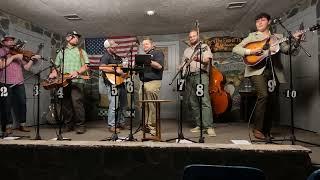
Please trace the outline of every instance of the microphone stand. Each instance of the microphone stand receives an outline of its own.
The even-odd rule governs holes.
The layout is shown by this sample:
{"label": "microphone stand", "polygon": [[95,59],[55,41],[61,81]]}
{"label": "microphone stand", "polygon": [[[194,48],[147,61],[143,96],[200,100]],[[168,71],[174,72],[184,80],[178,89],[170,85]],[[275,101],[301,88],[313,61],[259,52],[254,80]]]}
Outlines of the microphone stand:
{"label": "microphone stand", "polygon": [[[55,140],[61,141],[66,140],[70,141],[72,139],[68,138],[64,138],[62,135],[62,127],[64,123],[63,110],[63,102],[64,96],[63,91],[64,87],[61,87],[57,90],[60,91],[61,89],[60,95],[58,95],[58,98],[60,98],[60,107],[59,122],[59,130],[57,135],[57,139]],[[61,75],[61,82],[64,82],[64,70],[65,54],[65,46],[64,46],[59,50],[62,51],[62,56],[60,69]],[[57,70],[56,72],[58,73]]]}
{"label": "microphone stand", "polygon": [[290,80],[290,89],[286,91],[287,97],[289,94],[290,98],[290,117],[291,133],[290,138],[292,146],[293,145],[295,145],[295,142],[299,142],[312,145],[319,146],[320,146],[320,144],[313,143],[301,140],[298,140],[295,135],[294,115],[293,104],[294,99],[296,96],[296,89],[295,91],[293,86],[292,69],[292,42],[295,42],[296,45],[299,45],[295,47],[300,47],[308,57],[311,57],[311,54],[307,52],[305,48],[299,44],[292,34],[283,24],[280,20],[278,22],[281,27],[286,31],[289,36],[289,62]]}
{"label": "microphone stand", "polygon": [[[11,88],[12,88],[35,76],[37,77],[37,82],[33,89],[33,95],[36,96],[37,96],[37,111],[36,128],[36,134],[34,139],[32,140],[41,140],[40,131],[40,96],[41,92],[40,87],[40,82],[41,78],[40,74],[48,69],[49,69],[53,66],[49,66],[39,71],[38,72],[27,77],[23,80],[22,81],[17,83],[10,86],[8,87]],[[19,136],[22,137],[30,138],[30,136]]]}
{"label": "microphone stand", "polygon": [[5,64],[4,71],[5,75],[4,76],[5,80],[4,81],[4,86],[2,87],[0,87],[2,91],[0,93],[2,98],[0,102],[4,104],[5,112],[4,110],[1,114],[2,117],[0,117],[1,118],[1,122],[2,138],[3,138],[9,135],[6,132],[6,128],[8,117],[7,100],[8,102],[8,88],[6,84],[7,78],[7,59],[5,56],[4,60]]}
{"label": "microphone stand", "polygon": [[[183,123],[183,97],[182,93],[184,90],[185,85],[183,81],[181,80],[183,79],[182,74],[182,70],[186,64],[185,62],[179,71],[178,71],[180,75],[180,82],[178,79],[177,88],[179,92],[179,103],[180,109],[178,123],[178,136],[176,138],[172,138],[165,141],[167,142],[171,141],[176,140],[177,144],[178,143],[182,140],[186,140],[194,143],[196,142],[192,140],[184,137],[183,133],[182,129],[183,131],[182,121]],[[170,85],[173,83],[171,82],[169,85]],[[176,78],[175,76],[174,79]],[[187,78],[186,76],[185,79]],[[183,83],[182,85],[180,84]]]}
{"label": "microphone stand", "polygon": [[[120,97],[119,90],[119,86],[116,85],[117,81],[117,76],[116,78],[117,72],[118,71],[116,71],[119,66],[118,64],[114,66],[113,65],[114,73],[114,84],[110,84],[111,92],[111,96],[114,96],[115,108],[115,120],[114,131],[111,137],[101,140],[104,141],[111,141],[124,140],[123,138],[119,138],[117,132],[118,121],[120,104],[120,100],[119,95]],[[114,90],[116,91],[113,91]]]}
{"label": "microphone stand", "polygon": [[138,140],[134,138],[133,133],[133,108],[134,94],[134,90],[133,73],[133,48],[134,44],[133,43],[130,49],[130,66],[129,70],[130,76],[130,83],[131,87],[127,88],[127,92],[130,93],[130,131],[127,139],[125,140],[132,141],[136,141]]}
{"label": "microphone stand", "polygon": [[200,60],[199,64],[200,62],[199,71],[199,84],[198,83],[197,86],[198,88],[198,85],[200,85],[203,87],[202,92],[202,96],[198,96],[199,100],[200,119],[200,132],[199,143],[204,143],[203,130],[203,119],[202,114],[203,116],[202,111],[202,100],[204,93],[203,95],[204,91],[204,87],[202,83],[201,66],[202,64],[202,43],[200,39],[200,37],[199,24],[197,20],[196,22],[196,26],[198,35],[199,45],[199,52],[200,50],[199,55]]}

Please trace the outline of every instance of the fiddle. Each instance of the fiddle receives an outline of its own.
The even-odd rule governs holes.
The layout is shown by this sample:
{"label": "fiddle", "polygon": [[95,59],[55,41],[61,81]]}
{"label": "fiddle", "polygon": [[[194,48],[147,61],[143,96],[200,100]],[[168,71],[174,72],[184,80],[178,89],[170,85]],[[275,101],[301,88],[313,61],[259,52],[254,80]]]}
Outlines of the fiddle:
{"label": "fiddle", "polygon": [[40,51],[43,47],[43,45],[41,42],[38,47],[38,51],[35,53],[34,53],[31,51],[27,50],[23,50],[21,47],[21,46],[16,45],[12,46],[9,50],[9,54],[13,55],[17,54],[21,54],[23,55],[23,59],[24,61],[29,62],[30,60],[35,61],[33,60],[37,58],[33,58],[33,57],[38,55]]}

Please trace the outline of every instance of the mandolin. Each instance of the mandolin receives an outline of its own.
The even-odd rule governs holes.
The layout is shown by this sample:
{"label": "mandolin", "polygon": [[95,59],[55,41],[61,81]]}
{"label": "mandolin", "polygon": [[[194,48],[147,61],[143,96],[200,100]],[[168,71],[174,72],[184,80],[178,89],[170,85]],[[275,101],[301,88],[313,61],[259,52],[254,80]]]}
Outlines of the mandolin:
{"label": "mandolin", "polygon": [[[248,55],[243,58],[244,63],[249,66],[254,67],[264,63],[264,60],[269,56],[269,52],[271,56],[272,55],[276,54],[280,49],[280,44],[289,40],[289,38],[287,37],[281,38],[279,39],[273,35],[261,41],[252,42],[245,45],[244,47],[251,50],[256,49],[263,49],[263,52],[258,55]],[[310,28],[303,30],[302,31],[303,34],[309,31],[315,31],[319,29],[320,27],[319,23],[315,25],[310,27]],[[269,44],[269,48],[265,48],[267,44]]]}

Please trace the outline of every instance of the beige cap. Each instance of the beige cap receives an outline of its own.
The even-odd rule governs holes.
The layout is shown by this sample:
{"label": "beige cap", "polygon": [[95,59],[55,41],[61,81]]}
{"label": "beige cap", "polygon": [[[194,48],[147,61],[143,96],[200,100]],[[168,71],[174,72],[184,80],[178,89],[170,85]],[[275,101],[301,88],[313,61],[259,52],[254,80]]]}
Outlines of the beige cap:
{"label": "beige cap", "polygon": [[105,40],[104,45],[105,48],[114,47],[118,46],[117,42],[116,44],[115,41],[111,40],[107,40],[109,39]]}

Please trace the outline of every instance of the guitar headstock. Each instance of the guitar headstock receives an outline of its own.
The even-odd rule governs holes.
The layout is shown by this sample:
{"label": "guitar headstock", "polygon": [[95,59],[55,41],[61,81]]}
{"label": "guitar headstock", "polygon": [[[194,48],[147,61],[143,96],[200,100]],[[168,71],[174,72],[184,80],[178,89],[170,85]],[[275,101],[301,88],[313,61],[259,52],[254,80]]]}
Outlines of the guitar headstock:
{"label": "guitar headstock", "polygon": [[311,31],[315,31],[319,29],[320,27],[320,25],[318,24],[312,26],[308,29]]}

